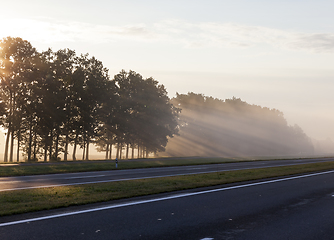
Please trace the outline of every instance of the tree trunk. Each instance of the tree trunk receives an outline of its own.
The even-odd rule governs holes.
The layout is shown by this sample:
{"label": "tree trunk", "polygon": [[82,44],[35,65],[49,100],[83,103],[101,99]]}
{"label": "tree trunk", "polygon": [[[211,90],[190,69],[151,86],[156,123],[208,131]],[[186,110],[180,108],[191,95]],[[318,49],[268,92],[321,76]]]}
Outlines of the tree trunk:
{"label": "tree trunk", "polygon": [[119,159],[119,143],[117,143],[116,156],[117,159]]}
{"label": "tree trunk", "polygon": [[86,144],[85,140],[84,142],[83,140],[83,153],[82,160],[86,159],[85,158]]}
{"label": "tree trunk", "polygon": [[20,123],[18,124],[17,131],[17,146],[16,161],[19,162],[20,158],[19,154],[20,152],[20,148],[21,134],[20,127],[21,129],[22,120],[22,116],[20,113],[18,117],[20,119]]}
{"label": "tree trunk", "polygon": [[64,161],[67,161],[68,149],[68,145],[69,141],[68,132],[66,135],[65,145],[64,156]]}
{"label": "tree trunk", "polygon": [[44,151],[44,162],[47,162],[47,150],[48,146],[49,145],[45,144]]}
{"label": "tree trunk", "polygon": [[89,145],[90,143],[88,138],[87,142],[86,153],[86,159],[88,162],[89,158]]}
{"label": "tree trunk", "polygon": [[109,143],[107,143],[106,147],[106,151],[105,160],[108,160],[109,148]]}
{"label": "tree trunk", "polygon": [[11,139],[10,154],[9,162],[13,162],[13,158],[14,146],[14,136],[13,138],[14,134],[14,128],[12,128],[11,135],[12,136]]}
{"label": "tree trunk", "polygon": [[59,145],[58,147],[59,142],[59,138],[60,134],[59,133],[59,129],[56,134],[58,135],[56,135],[55,150],[55,161],[58,161],[58,157]]}
{"label": "tree trunk", "polygon": [[14,141],[15,129],[17,128],[16,123],[17,125],[17,121],[15,121],[15,113],[14,109],[16,108],[16,100],[15,93],[13,93],[13,97],[11,99],[11,109],[12,107],[11,114],[12,127],[11,130],[11,138],[10,155],[9,162],[13,162],[14,145]]}
{"label": "tree trunk", "polygon": [[4,158],[4,162],[8,162],[8,155],[9,143],[9,139],[11,134],[12,122],[12,94],[10,90],[10,106],[9,108],[10,110],[8,118],[9,119],[9,123],[6,139],[5,149]]}
{"label": "tree trunk", "polygon": [[31,161],[32,143],[33,138],[32,135],[32,124],[30,121],[29,130],[29,135],[28,150],[28,161]]}
{"label": "tree trunk", "polygon": [[132,144],[131,148],[132,146],[132,155],[131,159],[134,159],[134,146]]}
{"label": "tree trunk", "polygon": [[127,143],[126,152],[126,159],[128,159],[129,147],[129,143]]}
{"label": "tree trunk", "polygon": [[119,150],[120,151],[119,155],[119,159],[122,159],[122,145],[120,145]]}
{"label": "tree trunk", "polygon": [[33,160],[36,161],[37,161],[37,155],[36,157],[37,153],[36,154],[37,146],[37,134],[35,130],[34,133],[34,145],[33,156]]}
{"label": "tree trunk", "polygon": [[112,159],[112,148],[113,144],[110,144],[109,155],[109,159]]}
{"label": "tree trunk", "polygon": [[51,129],[50,134],[50,139],[49,144],[50,142],[49,149],[49,161],[52,161],[52,153],[53,139],[53,134]]}
{"label": "tree trunk", "polygon": [[11,125],[10,123],[9,126],[7,133],[6,140],[5,149],[4,158],[4,162],[8,162],[8,152],[9,140],[11,133],[10,129]]}
{"label": "tree trunk", "polygon": [[44,154],[44,162],[47,162],[47,156],[48,142],[48,134],[45,134],[45,139]]}
{"label": "tree trunk", "polygon": [[140,157],[140,145],[138,143],[138,146],[137,159],[141,158]]}
{"label": "tree trunk", "polygon": [[21,135],[20,137],[20,131],[18,131],[17,136],[17,154],[16,161],[19,162],[19,155],[20,143],[20,139]]}
{"label": "tree trunk", "polygon": [[72,156],[72,160],[75,161],[76,161],[76,153],[77,143],[78,133],[76,133],[74,144],[73,152]]}

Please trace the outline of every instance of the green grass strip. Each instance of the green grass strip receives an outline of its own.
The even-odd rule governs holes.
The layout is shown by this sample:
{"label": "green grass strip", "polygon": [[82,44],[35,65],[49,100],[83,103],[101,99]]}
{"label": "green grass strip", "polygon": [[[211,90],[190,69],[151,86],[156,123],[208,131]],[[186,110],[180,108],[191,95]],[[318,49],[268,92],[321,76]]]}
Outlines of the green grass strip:
{"label": "green grass strip", "polygon": [[319,163],[280,167],[264,168],[260,169],[244,170],[193,175],[169,177],[106,183],[71,186],[45,188],[28,190],[24,190],[1,192],[0,197],[0,216],[24,213],[28,212],[52,209],[77,205],[109,201],[113,200],[160,193],[218,185],[237,182],[283,176],[288,175],[325,170],[334,169],[334,162]]}
{"label": "green grass strip", "polygon": [[[16,165],[12,166],[12,164],[4,164],[0,165],[0,177],[15,176],[46,174],[64,173],[81,172],[93,171],[116,170],[115,161],[93,161],[82,162],[84,161],[72,162],[50,163],[46,164],[40,163],[36,163],[31,165],[23,163]],[[133,161],[125,160],[120,160],[118,164],[118,170],[125,169],[148,168],[157,167],[180,166],[190,165],[209,164],[225,163],[232,162],[245,161],[245,159],[219,158],[193,158],[163,159],[164,158],[156,160],[137,160]]]}

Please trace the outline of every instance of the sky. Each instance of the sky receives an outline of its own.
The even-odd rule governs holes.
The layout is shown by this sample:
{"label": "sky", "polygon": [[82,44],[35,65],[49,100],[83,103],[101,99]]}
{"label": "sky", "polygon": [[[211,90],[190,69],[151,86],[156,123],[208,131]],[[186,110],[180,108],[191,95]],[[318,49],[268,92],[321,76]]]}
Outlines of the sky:
{"label": "sky", "polygon": [[107,0],[60,0],[56,1],[44,0],[0,0],[0,39],[7,36],[20,37],[30,42],[39,52],[51,48],[55,51],[65,48],[74,49],[77,54],[88,53],[103,62],[112,77],[123,69],[136,71],[145,77],[153,77],[166,87],[170,97],[174,97],[176,93],[194,92],[221,99],[237,97],[248,103],[278,109],[283,112],[290,125],[298,124],[312,138],[320,140],[330,138],[334,141],[334,16],[332,12],[334,8],[334,0],[269,0],[170,0],[166,1],[136,0],[111,1]]}

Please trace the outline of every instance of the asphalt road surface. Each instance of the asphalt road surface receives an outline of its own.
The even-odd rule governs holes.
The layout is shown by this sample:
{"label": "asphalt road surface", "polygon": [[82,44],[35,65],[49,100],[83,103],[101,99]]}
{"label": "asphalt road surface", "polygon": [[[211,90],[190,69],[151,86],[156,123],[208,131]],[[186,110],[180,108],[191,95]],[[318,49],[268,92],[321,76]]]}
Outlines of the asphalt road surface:
{"label": "asphalt road surface", "polygon": [[105,204],[73,208],[0,218],[0,239],[49,239],[88,239],[123,239],[130,240],[134,239],[157,240],[169,239],[196,240],[238,239],[334,239],[334,170],[320,173],[255,182],[250,182],[211,188],[173,193],[112,202]]}
{"label": "asphalt road surface", "polygon": [[321,158],[319,159],[304,159],[282,160],[259,161],[217,164],[202,165],[184,166],[172,167],[150,168],[141,169],[119,170],[88,172],[79,173],[59,174],[39,175],[31,176],[9,177],[4,177],[0,178],[0,192],[5,191],[47,187],[96,183],[119,181],[135,179],[150,178],[172,176],[205,173],[236,170],[260,168],[268,167],[283,166],[329,161],[334,161],[334,158]]}

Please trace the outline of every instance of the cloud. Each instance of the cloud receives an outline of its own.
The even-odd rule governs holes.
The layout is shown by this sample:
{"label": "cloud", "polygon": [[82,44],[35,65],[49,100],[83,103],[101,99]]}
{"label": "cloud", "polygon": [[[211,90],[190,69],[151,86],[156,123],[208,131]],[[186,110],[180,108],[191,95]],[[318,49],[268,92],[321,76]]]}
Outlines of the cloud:
{"label": "cloud", "polygon": [[[178,21],[174,22],[170,22],[165,23],[166,27],[170,33],[177,32],[184,35],[180,37],[189,43],[194,42],[200,42],[202,46],[246,48],[267,45],[277,48],[293,50],[303,50],[315,52],[332,52],[334,49],[334,34],[330,33],[321,33],[313,34],[296,32],[258,26],[251,26],[232,23],[205,23],[193,24],[185,23],[186,28],[181,28],[182,24]],[[179,29],[183,29],[180,31],[176,31]]]}
{"label": "cloud", "polygon": [[194,24],[177,20],[173,21],[167,21],[159,24],[158,30],[163,32],[167,37],[167,39],[178,40],[189,47],[206,47],[237,48],[247,48],[265,45],[280,49],[315,52],[317,53],[330,52],[334,51],[334,33],[305,33],[258,26],[254,26],[231,23],[214,23],[210,22]]}
{"label": "cloud", "polygon": [[17,37],[21,37],[31,41],[48,42],[46,43],[55,42],[74,42],[78,41],[83,42],[98,43],[96,44],[107,42],[127,39],[136,40],[147,40],[154,37],[154,33],[149,32],[147,28],[142,24],[138,24],[122,26],[97,25],[88,23],[76,22],[69,22],[57,21],[53,19],[9,19],[3,22],[3,26],[0,32],[0,37],[12,36]]}
{"label": "cloud", "polygon": [[308,49],[315,52],[326,52],[330,51],[330,52],[334,50],[334,34],[323,33],[319,34],[318,33],[316,34],[297,34],[295,38],[292,42],[287,43],[288,47],[290,47],[298,50],[301,49],[301,50]]}
{"label": "cloud", "polygon": [[9,19],[4,22],[0,33],[0,37],[11,36],[18,36],[31,41],[49,42],[78,42],[101,43],[123,41],[138,41],[163,43],[180,45],[187,48],[235,48],[239,49],[268,46],[280,49],[299,51],[306,51],[318,53],[329,52],[334,52],[334,33],[305,33],[278,29],[259,26],[254,26],[231,23],[216,23],[212,22],[192,23],[180,20],[169,20],[151,24],[135,24],[122,26],[106,25],[100,25],[78,22],[69,22],[57,21],[53,19]]}

